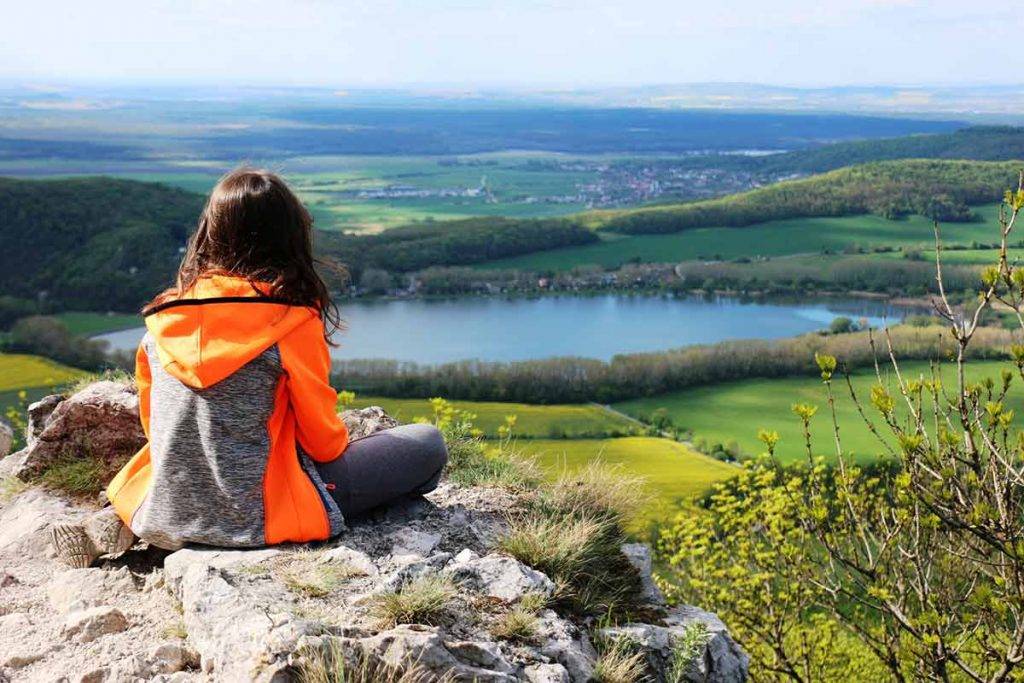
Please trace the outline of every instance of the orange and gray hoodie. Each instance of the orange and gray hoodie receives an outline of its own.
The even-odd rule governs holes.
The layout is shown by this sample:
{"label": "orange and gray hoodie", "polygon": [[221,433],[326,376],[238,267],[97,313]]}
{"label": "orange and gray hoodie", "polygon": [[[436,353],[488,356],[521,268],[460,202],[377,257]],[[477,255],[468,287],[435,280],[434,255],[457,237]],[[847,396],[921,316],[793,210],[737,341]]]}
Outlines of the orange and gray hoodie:
{"label": "orange and gray hoodie", "polygon": [[343,530],[343,517],[311,461],[327,462],[341,456],[349,441],[346,427],[335,411],[336,393],[328,383],[330,360],[322,323],[315,309],[293,306],[261,296],[246,279],[211,274],[202,278],[184,295],[156,306],[146,318],[147,331],[135,357],[141,420],[148,442],[111,481],[106,493],[120,517],[139,537],[170,550],[188,543],[241,547],[325,539]]}

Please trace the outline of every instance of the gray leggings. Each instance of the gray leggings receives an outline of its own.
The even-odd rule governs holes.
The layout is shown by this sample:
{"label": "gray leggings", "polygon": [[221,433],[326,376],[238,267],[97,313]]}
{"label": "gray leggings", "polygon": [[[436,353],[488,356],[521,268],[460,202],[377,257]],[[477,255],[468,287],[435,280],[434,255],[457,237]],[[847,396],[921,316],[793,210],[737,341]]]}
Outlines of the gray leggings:
{"label": "gray leggings", "polygon": [[422,424],[410,424],[398,426],[351,441],[341,457],[329,463],[316,463],[317,470],[345,516],[353,516],[403,496],[424,494],[436,488],[447,460],[447,450],[441,433],[434,426]]}

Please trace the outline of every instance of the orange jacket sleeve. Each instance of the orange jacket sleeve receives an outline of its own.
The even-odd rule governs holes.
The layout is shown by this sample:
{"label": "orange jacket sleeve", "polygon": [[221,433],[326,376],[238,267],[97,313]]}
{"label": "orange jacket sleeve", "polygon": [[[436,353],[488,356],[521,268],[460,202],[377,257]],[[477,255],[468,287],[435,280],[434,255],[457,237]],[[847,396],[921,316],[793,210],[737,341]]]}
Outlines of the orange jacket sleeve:
{"label": "orange jacket sleeve", "polygon": [[287,387],[289,399],[296,418],[296,433],[298,442],[309,456],[318,462],[328,462],[340,456],[348,444],[348,430],[336,411],[337,393],[329,384],[330,356],[323,334],[323,326],[319,318],[313,318],[298,327],[278,342],[282,365],[287,375]]}
{"label": "orange jacket sleeve", "polygon": [[138,391],[140,419],[147,441],[150,435],[151,393],[152,376],[147,354],[144,347],[143,343],[140,343],[136,353],[135,366],[135,380]]}

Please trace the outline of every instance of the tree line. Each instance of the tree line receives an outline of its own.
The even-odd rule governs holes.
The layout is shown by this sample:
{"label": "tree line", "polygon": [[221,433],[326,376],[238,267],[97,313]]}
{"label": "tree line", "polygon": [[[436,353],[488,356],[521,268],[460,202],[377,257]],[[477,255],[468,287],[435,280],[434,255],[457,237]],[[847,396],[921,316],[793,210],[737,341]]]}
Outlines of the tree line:
{"label": "tree line", "polygon": [[[340,389],[378,395],[427,398],[441,396],[451,399],[544,403],[610,402],[649,396],[691,387],[754,377],[770,378],[814,373],[813,355],[825,353],[839,357],[852,368],[872,364],[875,358],[868,342],[868,330],[854,333],[828,336],[813,334],[779,340],[728,341],[715,344],[686,347],[659,352],[617,355],[610,361],[571,357],[510,362],[462,361],[431,366],[391,360],[350,360],[334,362],[332,383]],[[893,347],[904,359],[929,359],[948,356],[953,347],[946,328],[935,326],[917,327],[905,325],[892,328]],[[1011,342],[1010,333],[999,328],[979,328],[972,351],[975,357],[1005,357]]]}

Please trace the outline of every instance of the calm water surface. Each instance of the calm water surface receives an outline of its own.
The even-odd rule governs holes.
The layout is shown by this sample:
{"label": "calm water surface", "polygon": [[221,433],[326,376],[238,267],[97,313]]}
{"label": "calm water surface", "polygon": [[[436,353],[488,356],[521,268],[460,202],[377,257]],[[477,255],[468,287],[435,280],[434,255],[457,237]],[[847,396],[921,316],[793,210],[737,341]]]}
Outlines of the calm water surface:
{"label": "calm water surface", "polygon": [[[545,297],[533,299],[466,298],[450,300],[413,300],[346,303],[341,310],[348,328],[338,339],[341,345],[331,351],[336,359],[380,358],[430,363],[469,359],[504,361],[564,356],[580,356],[607,360],[619,353],[649,351],[735,339],[788,337],[826,327],[836,317],[866,318],[873,325],[898,321],[907,311],[882,302],[833,300],[795,304],[740,301],[732,298],[684,298],[610,295],[587,297]],[[99,336],[116,348],[134,349],[143,334],[143,327]]]}

